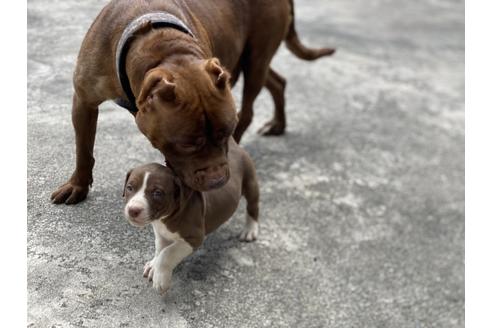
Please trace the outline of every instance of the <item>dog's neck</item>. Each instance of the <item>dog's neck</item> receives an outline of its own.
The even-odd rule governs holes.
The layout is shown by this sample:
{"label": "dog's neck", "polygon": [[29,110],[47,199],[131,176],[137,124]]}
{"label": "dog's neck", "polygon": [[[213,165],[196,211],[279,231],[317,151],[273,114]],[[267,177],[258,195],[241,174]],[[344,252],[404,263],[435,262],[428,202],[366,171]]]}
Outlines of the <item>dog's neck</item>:
{"label": "dog's neck", "polygon": [[198,214],[204,217],[206,204],[205,203],[205,198],[202,192],[193,190],[188,187],[183,187],[188,189],[186,191],[186,196],[181,196],[179,200],[173,210],[170,214],[164,215],[159,216],[158,220],[167,225],[171,223],[176,223],[185,216],[193,215],[195,216]]}
{"label": "dog's neck", "polygon": [[137,40],[133,41],[127,55],[126,65],[127,73],[133,93],[137,96],[141,88],[146,73],[150,70],[159,66],[172,70],[172,66],[186,66],[193,62],[206,59],[212,57],[208,51],[204,51],[197,40],[182,32],[174,29],[153,29],[137,35]]}

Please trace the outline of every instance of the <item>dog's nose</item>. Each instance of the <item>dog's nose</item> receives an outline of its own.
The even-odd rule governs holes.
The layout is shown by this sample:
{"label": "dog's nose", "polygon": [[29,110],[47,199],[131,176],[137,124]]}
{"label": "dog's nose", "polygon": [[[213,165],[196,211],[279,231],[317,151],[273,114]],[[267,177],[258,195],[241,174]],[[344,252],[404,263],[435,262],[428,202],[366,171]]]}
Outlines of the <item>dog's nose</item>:
{"label": "dog's nose", "polygon": [[142,208],[140,207],[130,207],[128,211],[129,215],[133,218],[139,217],[137,216],[142,212]]}

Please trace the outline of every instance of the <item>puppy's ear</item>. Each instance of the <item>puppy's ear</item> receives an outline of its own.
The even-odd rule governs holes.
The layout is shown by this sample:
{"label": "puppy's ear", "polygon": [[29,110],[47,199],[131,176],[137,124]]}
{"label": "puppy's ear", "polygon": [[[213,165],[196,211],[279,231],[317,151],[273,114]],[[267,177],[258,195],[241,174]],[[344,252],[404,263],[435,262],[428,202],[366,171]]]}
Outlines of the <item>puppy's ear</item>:
{"label": "puppy's ear", "polygon": [[176,84],[172,82],[174,79],[171,73],[161,68],[156,68],[147,73],[144,79],[137,101],[138,108],[145,112],[148,109],[152,107],[156,97],[158,97],[162,100],[168,102],[173,102],[176,97],[175,88],[176,90]]}
{"label": "puppy's ear", "polygon": [[127,172],[124,185],[123,188],[122,197],[125,197],[126,189],[126,185],[131,174],[133,170],[131,170]]}
{"label": "puppy's ear", "polygon": [[228,72],[221,66],[220,61],[216,58],[212,58],[208,60],[207,61],[205,65],[205,70],[209,73],[212,80],[218,89],[223,90],[224,90],[228,83],[230,79],[230,76]]}

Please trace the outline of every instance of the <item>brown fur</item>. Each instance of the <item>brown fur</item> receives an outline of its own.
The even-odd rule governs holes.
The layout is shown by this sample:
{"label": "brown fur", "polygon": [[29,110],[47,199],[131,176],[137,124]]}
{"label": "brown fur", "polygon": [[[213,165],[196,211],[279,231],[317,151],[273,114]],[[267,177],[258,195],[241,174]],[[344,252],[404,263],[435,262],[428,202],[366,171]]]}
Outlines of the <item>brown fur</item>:
{"label": "brown fur", "polygon": [[[142,186],[145,173],[150,173],[145,192],[149,208],[149,222],[160,219],[170,232],[177,233],[195,249],[201,245],[205,236],[216,229],[230,218],[237,208],[242,195],[246,198],[248,215],[254,220],[258,221],[259,190],[254,165],[248,154],[242,149],[230,137],[228,157],[230,163],[231,177],[227,183],[221,188],[205,192],[197,192],[184,185],[179,178],[174,175],[173,171],[166,167],[155,163],[143,165],[133,169],[126,175],[124,195],[126,204]],[[151,194],[157,189],[162,192],[156,197]]]}
{"label": "brown fur", "polygon": [[[300,43],[294,28],[292,0],[241,0],[191,1],[157,0],[153,1],[133,0],[110,1],[100,13],[89,30],[82,44],[75,71],[72,117],[76,138],[76,169],[69,181],[52,194],[52,202],[72,204],[84,200],[92,181],[93,151],[99,104],[108,99],[125,98],[115,70],[116,45],[124,29],[135,18],[150,11],[164,10],[180,18],[189,26],[196,38],[171,28],[153,29],[149,26],[139,31],[128,52],[126,68],[132,90],[138,100],[138,112],[135,118],[139,129],[164,156],[177,175],[193,190],[205,191],[225,185],[229,177],[226,140],[233,133],[238,142],[252,119],[254,100],[264,85],[271,92],[275,105],[274,118],[261,129],[262,134],[282,134],[285,129],[284,96],[285,80],[269,67],[272,58],[283,39],[296,55],[306,59],[313,59],[333,53],[334,49],[308,49]],[[238,120],[230,89],[242,71],[244,78],[243,98]]]}

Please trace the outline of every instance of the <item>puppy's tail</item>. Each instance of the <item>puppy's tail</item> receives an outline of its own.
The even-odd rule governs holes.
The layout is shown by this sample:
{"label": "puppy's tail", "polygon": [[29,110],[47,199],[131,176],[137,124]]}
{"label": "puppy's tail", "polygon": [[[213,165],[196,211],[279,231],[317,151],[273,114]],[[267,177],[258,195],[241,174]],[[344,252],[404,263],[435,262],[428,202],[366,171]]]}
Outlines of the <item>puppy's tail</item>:
{"label": "puppy's tail", "polygon": [[310,61],[315,60],[321,57],[329,56],[335,53],[336,49],[332,48],[321,48],[317,49],[309,48],[305,47],[301,42],[298,37],[295,27],[294,5],[293,0],[289,0],[291,8],[291,21],[287,35],[285,40],[287,48],[295,55],[299,58]]}

